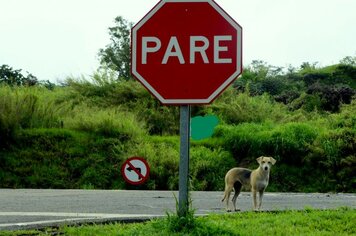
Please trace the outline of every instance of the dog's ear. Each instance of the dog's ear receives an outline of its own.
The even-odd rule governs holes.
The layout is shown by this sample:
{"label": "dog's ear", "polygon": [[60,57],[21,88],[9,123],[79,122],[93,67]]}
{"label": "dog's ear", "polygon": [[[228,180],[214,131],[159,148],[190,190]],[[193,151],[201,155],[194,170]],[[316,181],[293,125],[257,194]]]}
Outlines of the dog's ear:
{"label": "dog's ear", "polygon": [[270,157],[270,159],[273,166],[276,162],[276,160],[272,157]]}
{"label": "dog's ear", "polygon": [[263,156],[261,156],[257,158],[256,160],[260,165],[263,158]]}

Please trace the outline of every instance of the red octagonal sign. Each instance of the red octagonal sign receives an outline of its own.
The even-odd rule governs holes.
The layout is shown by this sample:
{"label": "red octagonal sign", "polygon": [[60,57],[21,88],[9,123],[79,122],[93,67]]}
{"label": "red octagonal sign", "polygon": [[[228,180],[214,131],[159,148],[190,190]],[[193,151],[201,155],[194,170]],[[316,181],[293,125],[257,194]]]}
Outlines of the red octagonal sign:
{"label": "red octagonal sign", "polygon": [[210,103],[230,84],[242,73],[242,28],[219,6],[212,0],[161,0],[142,20],[133,27],[132,32],[132,73],[162,104],[205,104]]}

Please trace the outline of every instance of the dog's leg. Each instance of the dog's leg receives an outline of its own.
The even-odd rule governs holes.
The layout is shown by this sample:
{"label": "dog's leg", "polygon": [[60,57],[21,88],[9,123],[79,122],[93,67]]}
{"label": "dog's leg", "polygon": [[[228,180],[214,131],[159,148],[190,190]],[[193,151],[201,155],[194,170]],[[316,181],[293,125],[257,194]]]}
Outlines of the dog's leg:
{"label": "dog's leg", "polygon": [[257,196],[257,191],[254,189],[252,189],[253,200],[254,210],[257,210],[257,199],[255,198],[257,198],[256,194]]}
{"label": "dog's leg", "polygon": [[260,190],[259,193],[259,197],[258,210],[260,210],[262,202],[263,194],[264,194],[264,190]]}
{"label": "dog's leg", "polygon": [[242,185],[239,181],[236,181],[234,184],[234,195],[232,199],[234,210],[235,211],[240,211],[240,209],[237,209],[236,206],[236,202],[237,198],[239,195],[241,191]]}

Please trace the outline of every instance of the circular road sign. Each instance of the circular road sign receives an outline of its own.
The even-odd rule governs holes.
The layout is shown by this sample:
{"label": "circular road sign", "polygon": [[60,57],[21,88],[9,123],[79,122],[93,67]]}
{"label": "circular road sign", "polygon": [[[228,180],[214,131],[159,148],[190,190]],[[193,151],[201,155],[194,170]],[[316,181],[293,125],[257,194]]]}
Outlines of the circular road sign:
{"label": "circular road sign", "polygon": [[132,28],[132,74],[138,80],[163,104],[206,104],[210,103],[242,73],[242,27],[233,19],[216,3],[212,0],[161,0],[146,16]]}
{"label": "circular road sign", "polygon": [[147,180],[149,176],[150,170],[149,166],[146,160],[140,157],[132,157],[130,158],[124,162],[121,168],[121,173],[125,181],[133,185],[138,185],[142,184]]}

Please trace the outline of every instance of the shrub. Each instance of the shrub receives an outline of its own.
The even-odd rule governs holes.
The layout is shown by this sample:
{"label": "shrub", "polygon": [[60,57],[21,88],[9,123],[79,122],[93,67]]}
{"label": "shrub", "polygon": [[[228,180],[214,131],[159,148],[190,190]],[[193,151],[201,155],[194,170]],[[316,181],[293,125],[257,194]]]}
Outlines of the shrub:
{"label": "shrub", "polygon": [[307,154],[310,146],[318,135],[318,130],[310,125],[297,123],[289,123],[276,126],[269,123],[257,124],[249,123],[245,123],[237,126],[219,126],[216,131],[215,136],[220,137],[224,140],[224,146],[226,149],[231,151],[235,159],[240,163],[245,161],[250,162],[254,162],[254,159],[262,155],[272,155],[284,163],[296,165],[302,165],[302,157]]}
{"label": "shrub", "polygon": [[317,111],[320,112],[322,111],[322,101],[320,96],[316,94],[310,94],[302,93],[299,97],[292,101],[289,105],[289,107],[293,110],[303,109],[304,111],[309,112]]}
{"label": "shrub", "polygon": [[311,153],[307,157],[306,161],[312,166],[328,177],[323,179],[318,183],[323,187],[321,191],[326,191],[331,189],[334,191],[348,191],[356,187],[355,165],[356,161],[356,132],[348,127],[343,129],[337,129],[330,132],[325,132],[318,136],[318,137],[313,144]]}
{"label": "shrub", "polygon": [[288,124],[281,125],[274,129],[271,133],[270,139],[271,141],[270,145],[273,147],[275,156],[279,156],[284,163],[292,165],[301,166],[303,162],[303,157],[308,154],[310,150],[309,148],[317,137],[320,130],[318,130],[314,127],[308,124],[296,123],[286,123]]}
{"label": "shrub", "polygon": [[356,109],[356,99],[355,99],[350,103],[352,104],[344,104],[342,105],[340,113],[331,114],[329,120],[331,128],[335,129],[336,128],[342,128],[346,127],[350,128],[355,131],[356,131],[356,113],[354,112]]}
{"label": "shrub", "polygon": [[273,149],[270,149],[270,142],[271,130],[274,128],[269,124],[264,124],[245,123],[235,126],[219,126],[217,127],[214,135],[223,139],[224,146],[226,150],[230,150],[233,156],[237,161],[238,164],[244,163],[246,158],[256,157],[263,155],[273,155]]}
{"label": "shrub", "polygon": [[236,166],[236,163],[229,152],[219,149],[212,149],[200,146],[197,147],[191,147],[191,153],[190,170],[191,186],[192,190],[199,191],[221,191],[224,187],[224,178],[227,171],[232,168]]}
{"label": "shrub", "polygon": [[343,103],[349,104],[351,101],[352,97],[355,93],[355,91],[349,87],[347,86],[340,86],[338,87],[316,83],[308,87],[307,93],[310,94],[316,95],[320,98],[321,102],[320,107],[321,108],[326,111],[336,112],[340,110],[339,109],[342,102]]}
{"label": "shrub", "polygon": [[286,80],[281,77],[278,76],[274,77],[269,77],[261,81],[261,88],[263,93],[267,93],[271,95],[277,95],[282,93],[282,91],[285,91],[287,86],[285,81]]}

